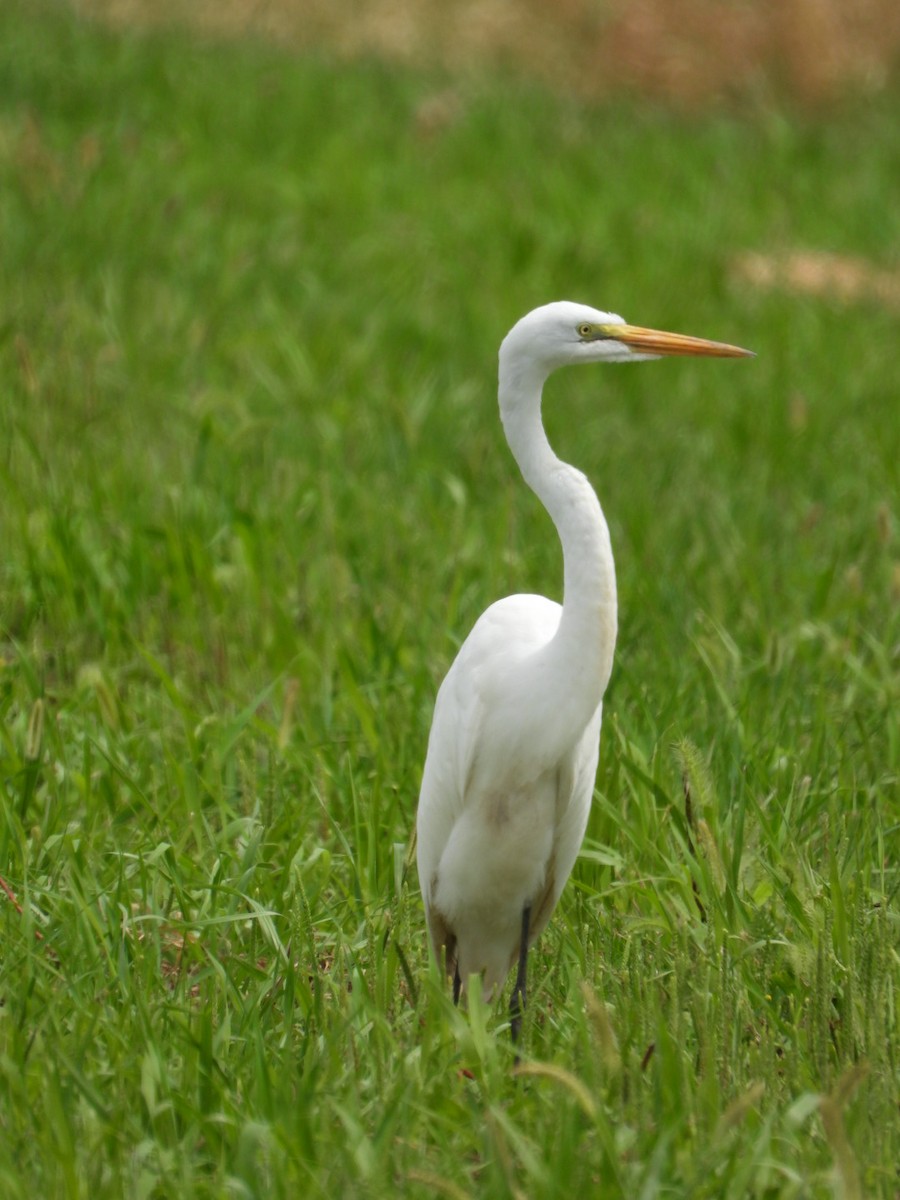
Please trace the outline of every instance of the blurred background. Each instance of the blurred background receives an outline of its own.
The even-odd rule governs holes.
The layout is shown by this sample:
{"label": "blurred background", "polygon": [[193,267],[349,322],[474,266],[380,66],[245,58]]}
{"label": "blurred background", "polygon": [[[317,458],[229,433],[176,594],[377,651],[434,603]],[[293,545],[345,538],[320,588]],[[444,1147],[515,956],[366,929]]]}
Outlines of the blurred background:
{"label": "blurred background", "polygon": [[293,48],[326,47],[343,56],[377,55],[407,64],[465,69],[495,67],[525,73],[545,83],[595,99],[626,90],[682,106],[701,106],[719,98],[786,96],[810,105],[833,101],[851,89],[869,92],[885,87],[900,55],[900,6],[889,0],[609,0],[372,0],[74,0],[78,11],[125,27],[180,22],[216,36],[259,35]]}

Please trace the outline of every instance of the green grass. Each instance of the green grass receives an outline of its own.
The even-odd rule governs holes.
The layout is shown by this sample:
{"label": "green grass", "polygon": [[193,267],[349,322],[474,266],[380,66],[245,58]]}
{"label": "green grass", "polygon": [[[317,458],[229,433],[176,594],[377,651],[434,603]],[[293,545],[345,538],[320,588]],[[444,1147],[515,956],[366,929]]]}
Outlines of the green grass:
{"label": "green grass", "polygon": [[[0,1189],[5,1197],[673,1196],[894,1198],[899,1185],[900,576],[896,314],[730,284],[733,251],[812,245],[879,261],[900,242],[898,98],[814,120],[768,111],[685,120],[633,104],[591,109],[499,80],[462,81],[285,57],[256,46],[200,46],[176,35],[123,39],[80,24],[63,9],[10,1],[0,9],[0,776],[0,873],[19,903],[0,896]],[[495,349],[508,326],[532,305],[563,296],[621,311],[630,320],[752,345],[753,363],[679,362],[565,373],[549,389],[545,415],[556,447],[590,474],[608,511],[620,573],[621,627],[588,842],[554,921],[533,958],[525,1079],[515,1080],[502,1009],[456,1012],[429,962],[409,841],[435,686],[478,612],[508,590],[560,591],[556,537],[507,456],[495,410]]]}

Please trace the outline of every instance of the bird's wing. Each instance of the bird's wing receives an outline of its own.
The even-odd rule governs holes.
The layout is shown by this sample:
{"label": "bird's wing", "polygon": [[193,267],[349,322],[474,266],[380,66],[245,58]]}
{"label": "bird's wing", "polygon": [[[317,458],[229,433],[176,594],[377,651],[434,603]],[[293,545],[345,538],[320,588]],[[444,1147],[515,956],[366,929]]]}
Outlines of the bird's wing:
{"label": "bird's wing", "polygon": [[558,626],[560,606],[540,596],[516,595],[494,603],[482,614],[457,655],[438,692],[421,787],[417,818],[417,850],[420,885],[428,909],[433,878],[452,830],[473,795],[470,785],[475,767],[488,739],[486,732],[493,716],[491,705],[497,682],[509,668],[510,661],[523,657],[548,641]]}
{"label": "bird's wing", "polygon": [[590,811],[594,784],[598,762],[602,707],[600,703],[584,732],[572,751],[558,767],[556,781],[556,824],[552,855],[543,892],[533,906],[531,921],[531,941],[535,940],[547,924],[571,872],[582,844]]}

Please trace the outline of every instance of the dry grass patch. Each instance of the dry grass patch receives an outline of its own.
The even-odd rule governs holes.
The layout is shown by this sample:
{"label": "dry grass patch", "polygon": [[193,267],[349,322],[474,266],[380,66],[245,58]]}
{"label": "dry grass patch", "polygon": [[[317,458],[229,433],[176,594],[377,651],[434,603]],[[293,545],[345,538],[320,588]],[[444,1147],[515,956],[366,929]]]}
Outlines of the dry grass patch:
{"label": "dry grass patch", "polygon": [[900,271],[878,268],[863,258],[821,251],[793,250],[775,254],[749,252],[735,258],[732,269],[737,281],[765,289],[778,288],[797,293],[833,299],[843,304],[873,301],[892,311],[900,311]]}
{"label": "dry grass patch", "polygon": [[323,45],[349,57],[371,54],[406,63],[442,64],[453,69],[510,67],[554,85],[594,98],[625,89],[688,106],[701,105],[716,97],[782,90],[809,104],[829,100],[849,87],[873,90],[885,86],[900,58],[900,6],[892,0],[856,0],[851,6],[836,0],[641,0],[554,0],[462,0],[449,4],[436,0],[304,0],[154,0],[72,0],[78,12],[122,26],[180,22],[217,36],[257,35],[300,48]]}

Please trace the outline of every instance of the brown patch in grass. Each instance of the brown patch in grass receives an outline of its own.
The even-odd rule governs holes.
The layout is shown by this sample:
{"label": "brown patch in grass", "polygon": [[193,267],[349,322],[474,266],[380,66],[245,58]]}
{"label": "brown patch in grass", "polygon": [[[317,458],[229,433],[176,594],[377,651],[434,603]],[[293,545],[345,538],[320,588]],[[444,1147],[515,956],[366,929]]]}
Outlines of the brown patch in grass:
{"label": "brown patch in grass", "polygon": [[879,268],[862,258],[820,251],[806,251],[794,250],[779,254],[745,253],[733,260],[732,269],[735,280],[763,289],[777,288],[798,293],[837,300],[841,305],[873,301],[893,311],[900,311],[900,272]]}
{"label": "brown patch in grass", "polygon": [[553,0],[313,0],[131,0],[71,0],[78,12],[125,28],[167,23],[185,24],[215,36],[260,36],[297,48],[325,46],[348,58],[373,54],[394,61],[460,69],[506,66],[587,97],[601,97],[627,88],[657,99],[695,107],[721,96],[778,90],[810,104],[830,100],[848,87],[875,89],[885,85],[900,59],[900,4],[892,0],[671,0]]}

